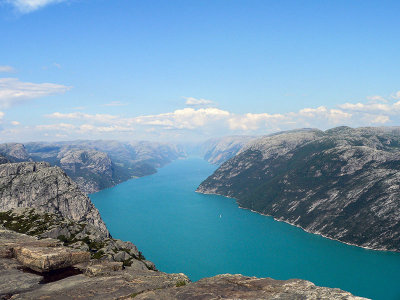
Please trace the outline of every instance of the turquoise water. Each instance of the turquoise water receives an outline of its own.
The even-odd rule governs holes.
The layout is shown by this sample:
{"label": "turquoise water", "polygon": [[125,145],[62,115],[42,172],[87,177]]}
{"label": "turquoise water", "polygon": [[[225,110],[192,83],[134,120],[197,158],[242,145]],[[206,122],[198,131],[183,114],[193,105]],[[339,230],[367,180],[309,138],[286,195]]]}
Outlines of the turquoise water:
{"label": "turquoise water", "polygon": [[201,182],[217,168],[200,159],[191,158],[176,161],[161,169],[154,175],[128,181],[117,186],[89,196],[99,210],[111,233],[116,238],[132,241],[142,251],[146,258],[154,262],[159,269],[166,272],[182,272],[188,275],[193,281],[222,273],[238,273],[246,275],[279,279],[299,278],[309,280],[320,286],[336,287],[349,291],[357,295],[377,299],[400,299],[400,253],[373,251],[347,245],[305,232],[298,228],[243,209],[239,209],[234,200],[220,196],[200,194],[193,192]]}

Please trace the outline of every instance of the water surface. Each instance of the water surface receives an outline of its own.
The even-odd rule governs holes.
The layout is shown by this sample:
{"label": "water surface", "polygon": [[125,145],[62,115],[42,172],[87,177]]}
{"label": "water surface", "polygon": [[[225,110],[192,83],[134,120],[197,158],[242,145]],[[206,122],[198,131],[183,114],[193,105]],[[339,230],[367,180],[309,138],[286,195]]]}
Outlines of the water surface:
{"label": "water surface", "polygon": [[233,199],[220,196],[199,194],[194,192],[198,185],[217,168],[200,159],[191,158],[176,161],[161,169],[154,175],[127,181],[117,186],[89,196],[99,210],[113,237],[134,242],[149,260],[153,261],[160,270],[173,273],[185,273],[194,281],[201,278],[223,273],[238,273],[246,275],[279,279],[301,278],[309,280],[320,286],[337,287],[351,292],[356,295],[377,299],[400,299],[400,253],[394,253],[368,250],[347,245],[305,232],[301,229],[259,214],[239,208]]}

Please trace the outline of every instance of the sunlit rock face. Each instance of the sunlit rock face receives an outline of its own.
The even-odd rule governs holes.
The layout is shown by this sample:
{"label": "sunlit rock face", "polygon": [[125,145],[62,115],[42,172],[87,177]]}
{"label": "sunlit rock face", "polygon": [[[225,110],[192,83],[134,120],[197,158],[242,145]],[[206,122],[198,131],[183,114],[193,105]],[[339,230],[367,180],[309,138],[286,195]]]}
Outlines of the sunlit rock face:
{"label": "sunlit rock face", "polygon": [[23,162],[21,163],[8,163],[0,165],[0,211],[4,211],[20,207],[31,207],[46,212],[58,214],[64,217],[77,221],[84,221],[96,227],[105,234],[109,235],[108,231],[98,211],[88,197],[84,195],[75,182],[68,177],[63,170],[58,167],[52,167],[47,163]]}
{"label": "sunlit rock face", "polygon": [[354,129],[347,127],[339,127],[327,131],[313,130],[301,130],[285,132],[257,139],[249,143],[235,156],[223,164],[198,187],[198,192],[218,194],[236,198],[240,206],[245,207],[301,227],[310,232],[320,234],[344,242],[374,249],[400,251],[400,136],[398,128],[364,128]]}
{"label": "sunlit rock face", "polygon": [[230,136],[226,137],[218,138],[208,140],[202,144],[201,151],[204,157],[204,159],[213,164],[220,164],[226,161],[238,153],[246,144],[255,139],[255,136]]}

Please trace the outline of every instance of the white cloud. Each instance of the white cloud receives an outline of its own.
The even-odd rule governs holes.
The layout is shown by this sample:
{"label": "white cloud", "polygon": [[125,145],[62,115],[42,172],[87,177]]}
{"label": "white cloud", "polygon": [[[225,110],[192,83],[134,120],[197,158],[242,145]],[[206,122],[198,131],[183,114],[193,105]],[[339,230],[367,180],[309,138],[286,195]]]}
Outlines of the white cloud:
{"label": "white cloud", "polygon": [[361,102],[353,104],[354,103],[347,103],[339,105],[339,107],[345,110],[354,111],[364,112],[371,111],[382,111],[387,112],[391,110],[392,106],[388,104],[376,103],[359,103]]}
{"label": "white cloud", "polygon": [[120,117],[116,115],[102,114],[88,114],[79,112],[69,113],[65,113],[55,112],[55,113],[48,115],[45,116],[47,117],[57,119],[62,119],[83,120],[88,120],[100,123],[109,123],[114,121],[114,120],[119,118]]}
{"label": "white cloud", "polygon": [[54,4],[69,1],[67,0],[6,0],[6,3],[8,3],[14,6],[19,12],[24,13],[28,13],[44,7],[51,4]]}
{"label": "white cloud", "polygon": [[0,78],[0,108],[7,108],[14,105],[27,100],[62,93],[64,93],[70,89],[71,87],[66,86],[58,84],[48,83],[38,83],[22,82],[15,78]]}
{"label": "white cloud", "polygon": [[38,125],[35,128],[39,130],[49,130],[54,131],[67,130],[71,130],[76,128],[76,126],[72,124],[66,123],[60,123],[56,124]]}
{"label": "white cloud", "polygon": [[16,121],[11,121],[11,124],[15,126],[21,125],[20,124],[20,122]]}
{"label": "white cloud", "polygon": [[214,136],[237,134],[245,134],[260,135],[285,130],[308,127],[326,129],[342,125],[357,127],[362,126],[395,125],[400,124],[400,100],[395,100],[391,97],[384,103],[378,98],[370,98],[367,103],[358,102],[354,103],[349,102],[330,108],[325,106],[313,107],[306,107],[293,112],[271,114],[266,112],[260,113],[235,113],[214,107],[198,108],[188,107],[170,112],[158,114],[137,116],[124,116],[109,114],[92,114],[74,111],[68,113],[56,112],[45,116],[49,119],[57,120],[56,124],[37,125],[33,127],[21,126],[11,126],[9,121],[5,123],[9,128],[2,130],[2,135],[10,139],[23,134],[30,137],[38,137],[42,139],[60,139],[62,135],[67,135],[69,139],[80,138],[98,138],[127,139],[131,138],[138,139],[176,140],[203,139]]}
{"label": "white cloud", "polygon": [[204,99],[199,99],[192,97],[184,97],[186,100],[185,104],[188,106],[198,107],[202,107],[207,106],[214,105],[214,102],[210,100]]}
{"label": "white cloud", "polygon": [[4,112],[0,111],[0,122],[2,120],[5,114]]}
{"label": "white cloud", "polygon": [[373,95],[375,96],[369,96],[366,98],[372,102],[385,102],[386,104],[387,100],[383,97],[378,95]]}
{"label": "white cloud", "polygon": [[9,73],[13,73],[17,71],[13,68],[13,67],[5,65],[0,65],[0,73],[2,72]]}
{"label": "white cloud", "polygon": [[377,115],[379,116],[376,116],[371,119],[371,123],[378,124],[384,124],[390,121],[390,120],[389,116],[381,115]]}
{"label": "white cloud", "polygon": [[217,108],[203,108],[199,109],[189,108],[183,108],[185,109],[176,110],[171,113],[167,113],[156,115],[142,116],[131,119],[131,122],[138,124],[145,125],[154,125],[165,126],[173,128],[184,129],[193,129],[204,126],[222,119],[225,119],[231,114],[227,111],[221,110]]}

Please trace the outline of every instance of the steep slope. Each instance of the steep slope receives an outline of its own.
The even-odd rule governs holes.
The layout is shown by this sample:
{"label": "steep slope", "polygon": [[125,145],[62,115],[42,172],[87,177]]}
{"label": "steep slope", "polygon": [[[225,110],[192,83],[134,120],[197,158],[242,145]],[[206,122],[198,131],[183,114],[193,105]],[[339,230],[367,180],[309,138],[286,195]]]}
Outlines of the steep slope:
{"label": "steep slope", "polygon": [[5,211],[20,207],[31,207],[46,212],[58,214],[66,218],[76,221],[86,222],[91,225],[96,227],[107,236],[109,235],[108,231],[98,211],[94,206],[88,197],[83,194],[75,183],[58,167],[51,167],[49,163],[23,162],[21,163],[8,163],[0,165],[0,211]]}
{"label": "steep slope", "polygon": [[226,162],[199,186],[197,192],[218,194],[236,198],[240,206],[245,207],[301,227],[310,232],[320,234],[344,242],[374,249],[400,251],[400,136],[397,128],[366,128],[352,129],[345,126],[323,132],[318,130],[307,130],[288,132],[261,138],[249,144],[234,157]]}
{"label": "steep slope", "polygon": [[253,136],[229,136],[227,137],[217,138],[208,140],[201,145],[203,156],[204,154],[204,159],[213,164],[221,164],[235,155],[248,143],[256,138]]}

